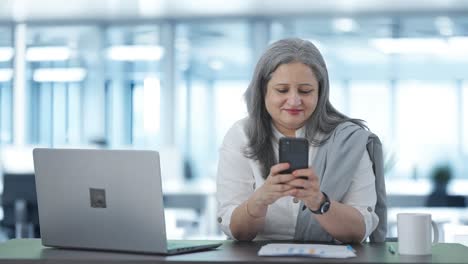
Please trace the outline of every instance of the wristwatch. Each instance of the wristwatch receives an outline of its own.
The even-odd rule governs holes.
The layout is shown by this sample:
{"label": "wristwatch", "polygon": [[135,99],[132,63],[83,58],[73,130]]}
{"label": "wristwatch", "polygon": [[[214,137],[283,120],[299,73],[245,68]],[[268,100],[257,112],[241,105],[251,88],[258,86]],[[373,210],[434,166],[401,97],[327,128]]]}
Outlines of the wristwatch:
{"label": "wristwatch", "polygon": [[326,193],[322,192],[322,193],[324,197],[324,201],[322,202],[317,210],[312,210],[309,208],[310,211],[315,214],[320,214],[320,215],[325,213],[329,210],[330,206],[331,205],[330,200]]}

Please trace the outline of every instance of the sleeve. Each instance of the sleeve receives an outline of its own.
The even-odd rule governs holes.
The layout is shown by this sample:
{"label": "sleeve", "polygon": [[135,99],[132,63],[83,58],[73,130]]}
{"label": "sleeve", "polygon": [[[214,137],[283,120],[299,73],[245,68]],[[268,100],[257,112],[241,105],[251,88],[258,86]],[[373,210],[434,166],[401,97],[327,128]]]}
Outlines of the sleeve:
{"label": "sleeve", "polygon": [[217,206],[217,220],[223,232],[230,238],[235,239],[232,235],[230,228],[231,217],[234,210],[237,207],[250,197],[254,191],[255,186],[255,182],[252,170],[250,167],[248,158],[243,155],[242,138],[242,134],[239,127],[233,127],[227,134],[220,149],[217,176],[217,189],[216,194]]}
{"label": "sleeve", "polygon": [[379,219],[375,211],[375,207],[377,199],[375,184],[375,176],[372,168],[372,164],[368,152],[365,150],[361,159],[357,170],[353,178],[349,189],[342,202],[355,208],[362,214],[365,225],[365,234],[362,240],[362,242],[374,231],[378,224]]}

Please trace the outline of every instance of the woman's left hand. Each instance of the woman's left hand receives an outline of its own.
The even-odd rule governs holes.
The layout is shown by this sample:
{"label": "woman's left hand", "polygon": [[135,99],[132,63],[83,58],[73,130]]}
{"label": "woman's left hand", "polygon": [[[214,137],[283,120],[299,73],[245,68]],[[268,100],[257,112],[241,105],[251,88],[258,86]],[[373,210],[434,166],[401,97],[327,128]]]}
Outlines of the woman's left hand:
{"label": "woman's left hand", "polygon": [[312,168],[305,169],[300,169],[296,170],[291,174],[296,178],[286,183],[299,189],[297,191],[293,196],[303,201],[308,208],[312,210],[317,210],[320,206],[323,196],[322,192],[320,191],[320,187],[318,178]]}

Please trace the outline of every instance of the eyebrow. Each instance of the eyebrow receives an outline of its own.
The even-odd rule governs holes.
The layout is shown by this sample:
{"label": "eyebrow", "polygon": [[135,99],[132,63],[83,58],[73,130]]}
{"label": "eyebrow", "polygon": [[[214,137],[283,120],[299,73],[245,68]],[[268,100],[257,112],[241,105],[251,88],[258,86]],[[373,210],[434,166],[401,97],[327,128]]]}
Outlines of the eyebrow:
{"label": "eyebrow", "polygon": [[[314,87],[314,85],[310,83],[299,83],[298,86],[309,86]],[[287,83],[276,83],[278,84],[274,84],[274,86],[288,86],[291,84]]]}
{"label": "eyebrow", "polygon": [[314,85],[310,83],[300,83],[299,86],[310,86],[314,87]]}

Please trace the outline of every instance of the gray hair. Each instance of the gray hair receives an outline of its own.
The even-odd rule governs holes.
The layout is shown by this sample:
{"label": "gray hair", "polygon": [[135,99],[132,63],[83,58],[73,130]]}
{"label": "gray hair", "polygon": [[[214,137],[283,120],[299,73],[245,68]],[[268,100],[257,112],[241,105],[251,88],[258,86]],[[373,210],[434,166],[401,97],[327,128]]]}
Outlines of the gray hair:
{"label": "gray hair", "polygon": [[[300,62],[310,67],[317,79],[319,86],[319,96],[317,105],[315,110],[309,119],[305,122],[305,136],[313,146],[319,146],[325,142],[332,131],[340,124],[347,121],[350,121],[364,128],[368,128],[364,125],[362,120],[350,118],[341,113],[332,106],[329,100],[329,82],[328,73],[325,62],[319,50],[309,41],[296,38],[290,38],[277,41],[269,46],[258,61],[251,81],[245,93],[245,98],[249,117],[246,131],[249,141],[246,149],[244,155],[257,161],[261,164],[263,177],[265,178],[269,175],[270,167],[277,163],[274,153],[272,142],[273,134],[270,114],[266,111],[265,98],[267,90],[267,85],[271,78],[273,73],[280,65],[295,62]],[[322,139],[317,138],[319,134],[323,134],[328,135]]]}

